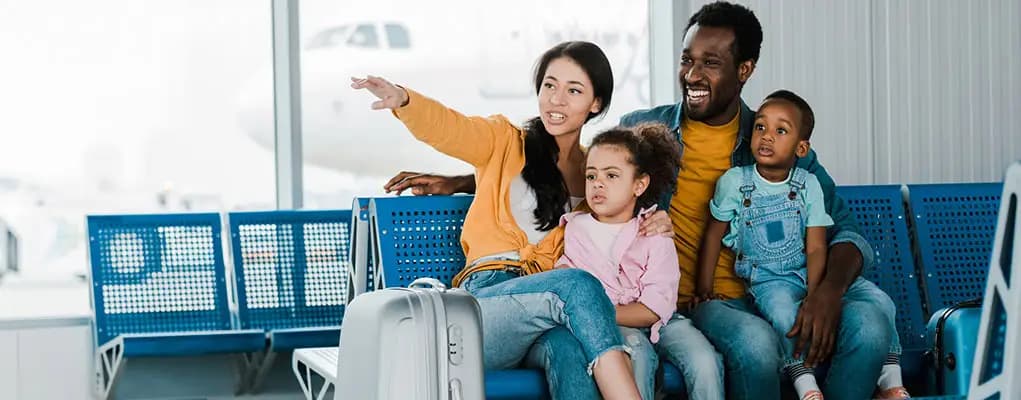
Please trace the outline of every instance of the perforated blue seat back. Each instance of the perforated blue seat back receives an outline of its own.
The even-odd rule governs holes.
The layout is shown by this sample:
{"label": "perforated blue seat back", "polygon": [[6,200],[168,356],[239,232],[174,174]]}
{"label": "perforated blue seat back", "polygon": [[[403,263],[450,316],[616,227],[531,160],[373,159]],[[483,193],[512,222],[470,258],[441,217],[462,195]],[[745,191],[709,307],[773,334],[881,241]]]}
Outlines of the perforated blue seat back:
{"label": "perforated blue seat back", "polygon": [[340,325],[349,287],[349,233],[351,210],[300,211],[237,212],[229,214],[234,271],[237,293],[239,317],[243,328],[272,330],[285,328],[326,327]]}
{"label": "perforated blue seat back", "polygon": [[373,198],[370,205],[370,218],[376,240],[377,255],[381,268],[383,287],[405,287],[418,277],[430,277],[438,279],[449,286],[453,278],[465,265],[465,258],[460,242],[461,229],[474,196],[417,196],[413,197]]}
{"label": "perforated blue seat back", "polygon": [[869,242],[874,252],[874,266],[863,272],[864,277],[876,284],[889,295],[897,306],[896,323],[902,346],[909,349],[921,349],[927,345],[924,339],[926,319],[920,291],[920,279],[916,272],[912,252],[901,185],[882,185],[880,186],[842,186],[837,188],[838,195],[844,199],[859,225],[860,231]]}
{"label": "perforated blue seat back", "polygon": [[914,218],[920,260],[925,279],[927,301],[931,311],[954,305],[962,301],[982,296],[985,288],[995,234],[1002,183],[968,183],[964,184],[945,184],[909,185],[910,210]]}
{"label": "perforated blue seat back", "polygon": [[102,344],[122,334],[228,330],[232,328],[227,296],[226,272],[223,259],[220,216],[216,213],[198,214],[87,216],[87,224],[91,270],[91,286],[97,344]]}

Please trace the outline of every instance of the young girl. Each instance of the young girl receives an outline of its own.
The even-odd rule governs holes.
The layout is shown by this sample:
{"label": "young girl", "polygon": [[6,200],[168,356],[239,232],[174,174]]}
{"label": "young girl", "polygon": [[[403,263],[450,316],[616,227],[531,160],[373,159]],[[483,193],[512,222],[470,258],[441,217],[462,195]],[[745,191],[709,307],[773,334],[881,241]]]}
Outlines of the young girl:
{"label": "young girl", "polygon": [[[736,253],[735,273],[747,281],[756,307],[783,338],[784,372],[789,376],[801,400],[822,400],[823,396],[813,374],[796,351],[794,332],[800,329],[796,324],[801,301],[816,289],[823,277],[827,254],[826,227],[834,223],[826,211],[821,187],[815,176],[795,166],[797,158],[807,155],[815,116],[806,101],[792,92],[781,90],[767,96],[756,114],[751,141],[751,147],[756,164],[729,169],[718,181],[715,194],[710,203],[711,218],[704,235],[699,255],[696,280],[696,301],[705,301],[712,298],[713,273],[723,243]],[[875,302],[884,312],[891,337],[890,351],[881,371],[877,396],[883,399],[901,399],[910,397],[902,384],[899,363],[900,346],[895,326],[895,308],[889,296],[869,281],[859,277],[844,294],[844,302],[855,301]]]}
{"label": "young girl", "polygon": [[[536,339],[550,330],[566,328],[578,340],[599,391],[587,397],[602,396],[609,399],[638,399],[639,395],[624,344],[614,321],[614,310],[598,281],[586,272],[567,269],[549,271],[563,243],[563,232],[557,228],[561,216],[573,207],[572,197],[580,197],[584,191],[584,154],[580,145],[581,126],[610,107],[613,79],[609,62],[599,46],[586,42],[564,42],[548,50],[537,63],[534,80],[540,114],[519,128],[502,116],[467,117],[427,97],[377,77],[351,80],[354,89],[366,89],[380,99],[372,104],[372,109],[390,109],[415,137],[442,152],[475,166],[476,196],[466,216],[461,239],[468,264],[454,280],[454,284],[465,288],[478,299],[482,312],[485,367],[494,369],[517,368]],[[566,384],[555,377],[560,373],[546,371],[554,397],[568,397],[592,386],[592,379]]]}
{"label": "young girl", "polygon": [[659,362],[652,344],[658,341],[659,330],[672,316],[676,307],[680,271],[676,252],[672,238],[664,236],[643,236],[638,234],[639,223],[644,216],[655,210],[657,200],[667,193],[672,193],[679,161],[678,145],[664,125],[641,125],[632,129],[615,128],[601,133],[594,138],[586,158],[585,179],[585,198],[592,212],[574,212],[562,216],[561,225],[565,227],[565,249],[556,266],[584,269],[598,278],[616,309],[616,320],[626,344],[630,346],[635,377],[643,399],[652,400],[655,394],[655,377]]}

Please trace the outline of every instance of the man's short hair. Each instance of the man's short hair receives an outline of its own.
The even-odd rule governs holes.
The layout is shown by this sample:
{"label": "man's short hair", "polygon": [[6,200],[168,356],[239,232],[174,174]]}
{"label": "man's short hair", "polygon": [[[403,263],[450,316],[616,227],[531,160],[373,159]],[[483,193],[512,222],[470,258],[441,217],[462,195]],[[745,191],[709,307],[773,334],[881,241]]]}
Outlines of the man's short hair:
{"label": "man's short hair", "polygon": [[801,115],[800,140],[809,140],[813,131],[815,122],[814,113],[807,101],[795,93],[788,90],[778,90],[765,97],[764,102],[773,99],[777,99],[786,101],[792,104],[799,109]]}
{"label": "man's short hair", "polygon": [[752,11],[745,6],[722,1],[707,4],[701,8],[690,18],[686,31],[694,25],[713,27],[727,27],[733,30],[735,37],[731,50],[737,64],[750,60],[757,62],[760,52],[763,35],[760,23]]}

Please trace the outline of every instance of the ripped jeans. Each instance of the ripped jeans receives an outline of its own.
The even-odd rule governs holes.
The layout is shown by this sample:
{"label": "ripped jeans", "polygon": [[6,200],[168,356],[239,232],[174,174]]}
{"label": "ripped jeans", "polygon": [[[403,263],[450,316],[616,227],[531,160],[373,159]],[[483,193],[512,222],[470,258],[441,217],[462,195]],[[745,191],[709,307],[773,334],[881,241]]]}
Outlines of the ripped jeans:
{"label": "ripped jeans", "polygon": [[462,287],[475,296],[481,306],[482,318],[485,368],[490,369],[506,369],[518,367],[535,341],[548,330],[560,326],[567,328],[580,344],[590,372],[595,360],[607,351],[616,350],[624,351],[623,341],[615,320],[615,310],[598,279],[581,269],[565,268],[519,277],[511,272],[501,271],[481,271],[473,273],[463,282]]}
{"label": "ripped jeans", "polygon": [[659,358],[655,349],[649,338],[650,328],[636,328],[620,326],[619,329],[626,345],[630,348],[632,365],[634,376],[642,398],[642,400],[655,400],[655,391],[656,376],[659,366]]}

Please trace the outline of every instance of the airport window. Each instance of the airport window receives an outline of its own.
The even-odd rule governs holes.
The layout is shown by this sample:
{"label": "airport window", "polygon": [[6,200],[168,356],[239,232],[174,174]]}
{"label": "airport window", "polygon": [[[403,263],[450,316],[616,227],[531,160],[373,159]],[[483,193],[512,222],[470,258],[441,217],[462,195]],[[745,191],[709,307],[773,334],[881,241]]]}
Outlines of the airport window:
{"label": "airport window", "polygon": [[20,280],[41,281],[66,280],[88,275],[86,214],[164,213],[275,208],[271,9],[269,0],[222,0],[196,8],[196,1],[162,1],[108,0],[96,2],[48,0],[35,2],[4,2],[0,23],[7,35],[0,35],[0,47],[13,62],[0,63],[0,112],[4,115],[0,144],[0,238],[10,231],[17,243],[19,273],[3,275],[1,287]]}
{"label": "airport window", "polygon": [[393,49],[403,49],[410,48],[410,38],[407,30],[403,25],[397,24],[386,24],[385,29],[388,39],[389,47]]}
{"label": "airport window", "polygon": [[[406,2],[374,0],[369,8],[360,3],[330,0],[301,0],[302,38],[312,38],[345,25],[352,26],[344,39],[348,49],[371,48],[379,51],[349,52],[306,52],[302,54],[302,144],[303,202],[305,208],[351,208],[352,197],[383,195],[382,186],[391,177],[402,170],[457,174],[472,173],[472,166],[440,153],[415,139],[391,113],[371,110],[372,95],[349,88],[351,76],[377,75],[422,93],[466,115],[504,115],[517,124],[538,113],[531,73],[535,62],[544,51],[563,40],[585,40],[597,43],[611,60],[615,79],[614,101],[606,116],[585,126],[581,141],[586,144],[599,131],[617,123],[621,114],[649,106],[648,8],[646,3],[609,0],[555,0],[539,2],[548,13],[535,14],[535,2],[442,2]],[[581,13],[576,10],[599,10]]]}
{"label": "airport window", "polygon": [[378,38],[375,26],[370,24],[360,24],[355,30],[347,41],[347,44],[351,46],[367,48],[379,48]]}

